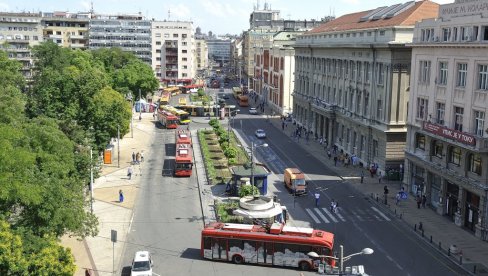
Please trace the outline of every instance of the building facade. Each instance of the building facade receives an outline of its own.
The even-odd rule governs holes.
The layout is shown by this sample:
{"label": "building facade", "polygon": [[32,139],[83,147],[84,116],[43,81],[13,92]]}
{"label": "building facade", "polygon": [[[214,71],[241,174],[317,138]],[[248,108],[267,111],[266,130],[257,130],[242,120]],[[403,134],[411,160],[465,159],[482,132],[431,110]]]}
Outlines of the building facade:
{"label": "building facade", "polygon": [[294,89],[295,56],[295,51],[293,47],[296,37],[303,32],[281,31],[274,35],[272,41],[265,42],[262,47],[258,48],[256,52],[254,71],[254,75],[257,79],[254,83],[254,89],[262,98],[265,103],[272,109],[274,114],[286,115],[293,113],[293,107],[291,95]]}
{"label": "building facade", "polygon": [[296,44],[295,89],[293,94],[294,116],[298,124],[320,137],[324,137],[328,146],[336,146],[340,153],[357,157],[358,164],[366,167],[374,165],[382,175],[389,169],[400,169],[400,165],[404,163],[404,151],[406,136],[407,103],[409,96],[411,49],[404,44],[412,42],[414,23],[425,18],[433,18],[437,16],[438,4],[428,1],[412,2],[345,15],[322,25],[298,37]]}
{"label": "building facade", "polygon": [[231,58],[231,40],[229,39],[207,39],[206,41],[208,48],[208,55],[209,59],[217,63],[219,63],[224,64],[229,62]]}
{"label": "building facade", "polygon": [[196,46],[195,49],[196,53],[195,58],[195,66],[197,75],[203,76],[203,72],[209,67],[208,52],[208,47],[206,41],[203,39],[196,39],[195,42]]}
{"label": "building facade", "polygon": [[88,49],[88,28],[91,15],[90,13],[80,13],[54,12],[52,13],[44,13],[42,18],[43,34],[44,41],[51,41],[62,47],[77,49]]}
{"label": "building facade", "polygon": [[41,21],[42,14],[38,13],[0,13],[0,49],[6,51],[9,58],[19,61],[22,65],[22,74],[28,79],[32,77],[32,71],[34,63],[31,54],[31,47],[37,45],[43,41],[43,33]]}
{"label": "building facade", "polygon": [[144,19],[144,17],[140,15],[105,15],[98,14],[93,15],[89,23],[89,49],[94,49],[118,47],[124,51],[130,52],[147,64],[151,64],[151,22]]}
{"label": "building facade", "polygon": [[196,54],[193,23],[189,21],[151,21],[152,52],[152,67],[156,74],[163,82],[173,84],[191,82],[191,79],[195,77],[196,68],[194,59]]}
{"label": "building facade", "polygon": [[430,205],[437,213],[448,217],[457,225],[471,231],[478,237],[487,241],[488,202],[488,125],[485,124],[488,105],[488,11],[482,7],[488,7],[488,1],[462,1],[458,0],[454,3],[439,6],[439,18],[424,20],[416,25],[412,48],[412,75],[408,124],[408,137],[406,150],[405,183],[414,195],[425,195]]}

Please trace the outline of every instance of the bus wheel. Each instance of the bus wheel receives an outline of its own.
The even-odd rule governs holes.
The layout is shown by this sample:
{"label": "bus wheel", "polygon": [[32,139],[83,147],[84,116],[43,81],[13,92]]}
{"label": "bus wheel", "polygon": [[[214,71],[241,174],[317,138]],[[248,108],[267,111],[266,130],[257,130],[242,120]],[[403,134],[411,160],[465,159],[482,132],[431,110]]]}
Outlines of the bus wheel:
{"label": "bus wheel", "polygon": [[305,271],[309,271],[311,268],[310,262],[309,264],[307,261],[303,261],[299,263],[299,266],[300,270]]}
{"label": "bus wheel", "polygon": [[243,257],[239,255],[234,255],[232,259],[232,261],[236,264],[242,264],[243,262]]}

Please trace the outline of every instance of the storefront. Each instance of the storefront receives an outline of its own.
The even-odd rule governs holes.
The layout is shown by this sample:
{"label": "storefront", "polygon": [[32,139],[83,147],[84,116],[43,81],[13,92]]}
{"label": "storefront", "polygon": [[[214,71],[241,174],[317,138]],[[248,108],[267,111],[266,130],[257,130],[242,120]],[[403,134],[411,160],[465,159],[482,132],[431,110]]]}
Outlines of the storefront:
{"label": "storefront", "polygon": [[412,194],[417,196],[417,195],[421,196],[424,194],[425,182],[425,169],[421,167],[414,164],[412,164],[411,192]]}
{"label": "storefront", "polygon": [[459,190],[459,186],[449,182],[447,182],[446,201],[446,207],[445,211],[446,211],[445,215],[449,217],[454,221],[455,221],[455,215],[458,210],[458,202]]}
{"label": "storefront", "polygon": [[465,210],[464,226],[468,229],[474,232],[475,230],[475,226],[478,222],[479,213],[480,201],[480,197],[477,195],[468,191],[466,191],[466,195]]}
{"label": "storefront", "polygon": [[430,184],[430,205],[432,209],[437,210],[441,207],[442,197],[441,191],[442,183],[442,179],[440,176],[430,172],[428,173],[428,177]]}

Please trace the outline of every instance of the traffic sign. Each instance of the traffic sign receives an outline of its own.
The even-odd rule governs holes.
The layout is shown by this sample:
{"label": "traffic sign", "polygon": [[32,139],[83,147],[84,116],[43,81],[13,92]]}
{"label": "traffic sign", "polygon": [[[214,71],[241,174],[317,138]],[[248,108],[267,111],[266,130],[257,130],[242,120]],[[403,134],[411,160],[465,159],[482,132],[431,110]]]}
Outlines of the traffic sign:
{"label": "traffic sign", "polygon": [[400,193],[400,198],[403,199],[407,199],[407,195],[408,195],[406,192],[402,191],[398,193]]}

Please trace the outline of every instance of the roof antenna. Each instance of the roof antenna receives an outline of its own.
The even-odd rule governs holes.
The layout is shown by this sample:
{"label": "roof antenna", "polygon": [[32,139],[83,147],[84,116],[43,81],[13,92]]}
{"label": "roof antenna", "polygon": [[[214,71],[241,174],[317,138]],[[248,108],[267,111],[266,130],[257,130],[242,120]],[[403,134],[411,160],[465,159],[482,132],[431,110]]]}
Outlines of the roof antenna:
{"label": "roof antenna", "polygon": [[170,20],[171,12],[169,8],[168,11],[168,20]]}

